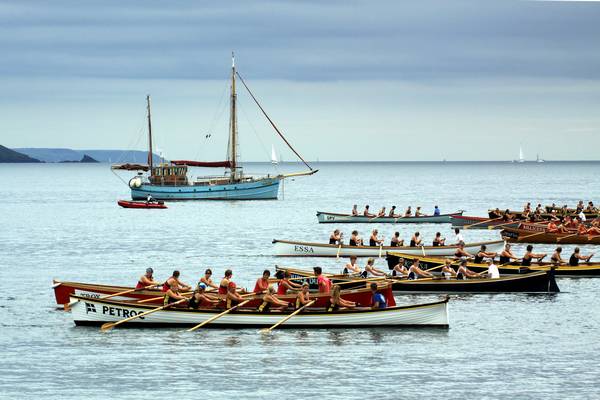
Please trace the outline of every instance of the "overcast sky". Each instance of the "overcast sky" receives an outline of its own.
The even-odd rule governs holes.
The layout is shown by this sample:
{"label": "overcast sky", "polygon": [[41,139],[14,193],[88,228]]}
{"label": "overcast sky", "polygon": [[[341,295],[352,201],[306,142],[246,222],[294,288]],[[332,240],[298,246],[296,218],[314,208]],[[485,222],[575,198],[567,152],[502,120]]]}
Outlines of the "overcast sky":
{"label": "overcast sky", "polygon": [[[600,2],[448,1],[137,1],[1,1],[0,13],[0,144],[10,147],[65,147],[83,149],[145,149],[145,94],[152,94],[155,141],[167,158],[223,159],[227,137],[227,92],[231,50],[235,51],[237,68],[274,121],[307,159],[329,160],[504,160],[517,158],[520,143],[527,158],[566,159],[599,159],[600,131]],[[239,120],[242,160],[268,160],[272,143],[287,161],[293,158],[241,88]]]}

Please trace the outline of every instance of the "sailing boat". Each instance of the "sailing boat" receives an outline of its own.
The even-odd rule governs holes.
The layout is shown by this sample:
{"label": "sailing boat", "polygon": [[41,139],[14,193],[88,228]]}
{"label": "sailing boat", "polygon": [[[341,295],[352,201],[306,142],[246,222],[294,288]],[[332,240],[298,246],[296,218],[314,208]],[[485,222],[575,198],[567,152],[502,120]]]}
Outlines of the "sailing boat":
{"label": "sailing boat", "polygon": [[540,158],[538,153],[536,156],[536,162],[539,163],[544,163],[545,161],[545,160]]}
{"label": "sailing boat", "polygon": [[279,162],[277,158],[277,156],[275,150],[274,145],[272,145],[271,159],[271,163],[275,165],[277,165]]}
{"label": "sailing boat", "polygon": [[[266,113],[235,68],[235,59],[232,55],[229,134],[227,160],[210,162],[203,161],[175,160],[155,166],[153,161],[152,131],[150,105],[150,96],[147,96],[148,142],[148,165],[134,164],[125,164],[113,165],[111,169],[124,170],[135,170],[140,171],[136,176],[130,179],[129,184],[133,200],[146,199],[149,195],[158,200],[241,200],[278,199],[279,185],[283,179],[296,176],[311,175],[319,171],[312,168],[298,153],[290,144]],[[309,169],[306,171],[286,174],[259,176],[251,176],[245,175],[239,161],[238,140],[236,77],[240,80],[262,113],[285,143],[304,164]],[[226,174],[218,176],[208,176],[198,177],[194,182],[188,177],[188,167],[226,168]],[[148,172],[148,177],[144,176],[143,172]]]}
{"label": "sailing boat", "polygon": [[518,162],[520,163],[524,163],[525,161],[523,153],[522,146],[520,146],[519,151],[519,157]]}

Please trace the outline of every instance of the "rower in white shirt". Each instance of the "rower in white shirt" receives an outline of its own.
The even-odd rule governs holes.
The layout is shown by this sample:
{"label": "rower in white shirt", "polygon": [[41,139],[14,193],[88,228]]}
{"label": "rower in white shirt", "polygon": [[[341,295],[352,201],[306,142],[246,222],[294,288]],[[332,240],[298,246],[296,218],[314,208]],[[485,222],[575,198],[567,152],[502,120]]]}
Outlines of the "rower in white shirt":
{"label": "rower in white shirt", "polygon": [[492,279],[496,279],[500,278],[500,274],[499,271],[498,266],[494,264],[493,259],[489,259],[488,262],[488,267],[487,274],[488,278]]}
{"label": "rower in white shirt", "polygon": [[455,231],[456,243],[457,244],[461,243],[459,242],[464,242],[464,239],[461,233],[459,228],[455,228],[454,233]]}

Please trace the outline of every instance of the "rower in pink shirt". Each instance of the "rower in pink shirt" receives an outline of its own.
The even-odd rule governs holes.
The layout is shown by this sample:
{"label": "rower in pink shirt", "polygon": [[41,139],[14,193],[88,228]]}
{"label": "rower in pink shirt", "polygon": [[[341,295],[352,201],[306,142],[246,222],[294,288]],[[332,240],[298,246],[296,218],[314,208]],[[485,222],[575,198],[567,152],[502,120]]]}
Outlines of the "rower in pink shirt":
{"label": "rower in pink shirt", "polygon": [[322,268],[320,267],[315,267],[313,268],[316,278],[317,276],[317,281],[320,293],[330,293],[332,284],[330,279],[323,275],[322,272]]}

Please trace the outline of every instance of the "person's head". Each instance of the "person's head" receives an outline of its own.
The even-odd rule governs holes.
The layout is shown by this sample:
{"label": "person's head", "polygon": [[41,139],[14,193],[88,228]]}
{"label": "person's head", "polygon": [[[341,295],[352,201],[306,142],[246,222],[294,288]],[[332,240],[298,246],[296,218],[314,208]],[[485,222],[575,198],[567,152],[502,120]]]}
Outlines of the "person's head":
{"label": "person's head", "polygon": [[480,251],[485,252],[486,250],[486,245],[481,245],[481,247]]}
{"label": "person's head", "polygon": [[434,209],[438,209],[438,205],[436,205],[435,204]]}
{"label": "person's head", "polygon": [[558,246],[560,247],[557,247],[555,251],[558,253],[561,253],[562,251],[562,247]]}
{"label": "person's head", "polygon": [[378,231],[377,229],[373,229],[372,233],[375,237],[376,235],[377,237]]}
{"label": "person's head", "polygon": [[466,244],[462,241],[461,240],[458,244],[458,246],[460,249],[464,249],[465,245]]}
{"label": "person's head", "polygon": [[398,260],[398,264],[402,266],[404,266],[405,261],[401,256]]}
{"label": "person's head", "polygon": [[493,263],[493,259],[488,259],[487,262],[488,265],[492,265]]}
{"label": "person's head", "polygon": [[316,276],[318,276],[322,274],[322,268],[318,266],[317,266],[313,268],[313,270]]}
{"label": "person's head", "polygon": [[395,237],[398,238],[400,234],[397,230],[394,234]]}
{"label": "person's head", "polygon": [[395,210],[396,208],[396,207],[394,204],[391,208],[391,210]]}
{"label": "person's head", "polygon": [[511,247],[512,246],[508,243],[505,244],[505,249],[506,251],[510,251]]}
{"label": "person's head", "polygon": [[416,209],[417,211],[421,209],[421,208],[419,205]]}
{"label": "person's head", "polygon": [[202,283],[198,283],[197,287],[197,291],[200,293],[203,293],[206,289],[206,285]]}
{"label": "person's head", "polygon": [[357,209],[357,204],[355,204],[354,206],[353,204],[353,209]]}
{"label": "person's head", "polygon": [[307,293],[308,293],[310,288],[309,283],[305,281],[302,285],[302,292]]}
{"label": "person's head", "polygon": [[335,299],[339,299],[340,295],[340,286],[338,285],[333,285],[332,290],[332,297]]}
{"label": "person's head", "polygon": [[263,279],[268,279],[270,276],[270,272],[267,268],[266,270],[264,270],[262,275]]}
{"label": "person's head", "polygon": [[419,258],[415,258],[413,262],[413,265],[418,267],[420,263],[420,259]]}
{"label": "person's head", "polygon": [[533,246],[532,245],[528,245],[526,248],[526,249],[527,252],[531,252],[533,250]]}
{"label": "person's head", "polygon": [[441,237],[441,232],[436,232],[435,238],[436,237],[437,238]]}
{"label": "person's head", "polygon": [[382,208],[382,211],[385,211],[386,209],[386,208],[384,205]]}
{"label": "person's head", "polygon": [[459,234],[460,233],[460,229],[459,228],[455,228],[454,230],[455,234]]}
{"label": "person's head", "polygon": [[149,268],[146,269],[146,276],[150,278],[151,276],[152,278],[153,273],[153,269],[149,267]]}
{"label": "person's head", "polygon": [[445,261],[445,265],[448,266],[452,264],[452,261],[450,259],[446,258]]}
{"label": "person's head", "polygon": [[172,275],[173,277],[178,278],[180,275],[180,271],[176,270],[174,270]]}
{"label": "person's head", "polygon": [[407,209],[410,210],[411,210],[411,206],[408,206]]}
{"label": "person's head", "polygon": [[377,283],[373,282],[369,285],[371,291],[374,293],[377,292],[378,288],[378,287]]}
{"label": "person's head", "polygon": [[350,255],[350,260],[351,264],[354,264],[357,260],[357,256],[353,255],[351,257]]}
{"label": "person's head", "polygon": [[371,266],[373,266],[375,260],[373,259],[375,258],[370,258],[367,260],[367,264]]}
{"label": "person's head", "polygon": [[335,236],[339,235],[340,232],[339,229],[335,229],[333,233],[335,234],[333,235],[337,235]]}
{"label": "person's head", "polygon": [[285,275],[284,271],[282,270],[277,270],[275,274],[275,277],[278,279],[283,279]]}
{"label": "person's head", "polygon": [[419,235],[421,234],[417,231],[418,232],[415,232],[414,236],[417,237],[421,236]]}
{"label": "person's head", "polygon": [[225,277],[228,278],[232,277],[232,273],[233,274],[231,269],[227,269],[224,274]]}
{"label": "person's head", "polygon": [[352,235],[356,235],[354,236],[358,235],[358,231],[357,230],[353,230],[352,233]]}
{"label": "person's head", "polygon": [[577,246],[574,250],[574,253],[577,254],[580,252],[580,248],[578,247]]}
{"label": "person's head", "polygon": [[369,209],[369,205],[366,205],[365,208],[366,209],[368,210]]}
{"label": "person's head", "polygon": [[286,270],[284,273],[284,278],[288,279],[291,278],[291,274],[289,270]]}

